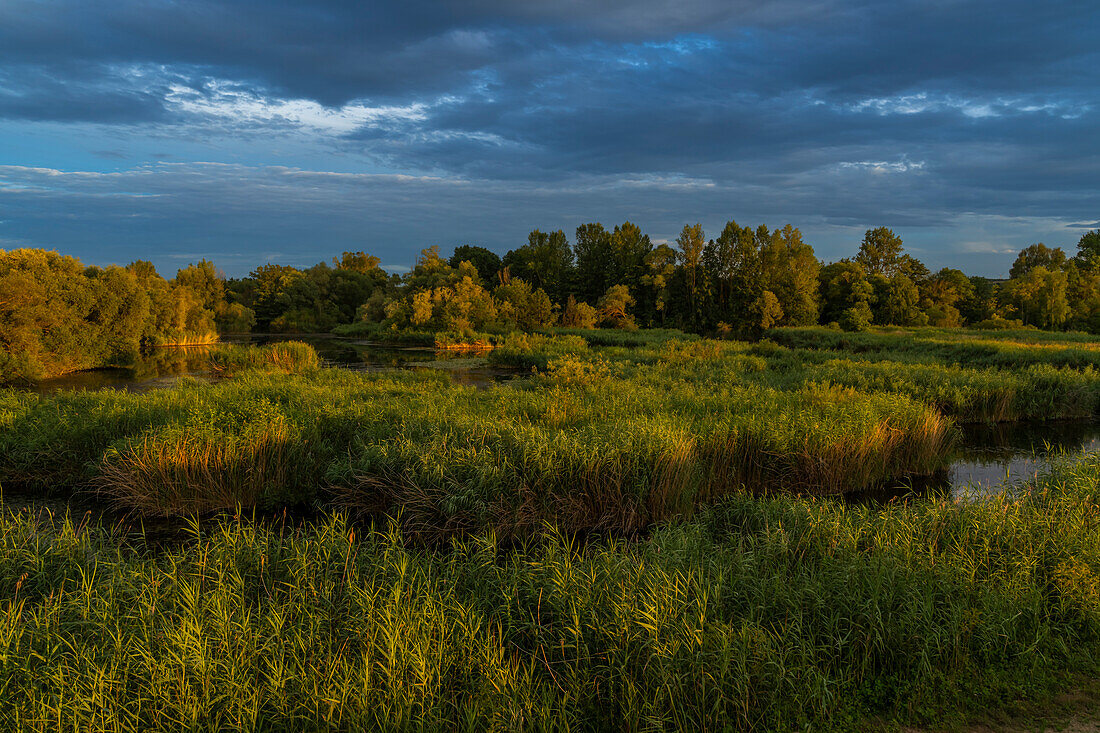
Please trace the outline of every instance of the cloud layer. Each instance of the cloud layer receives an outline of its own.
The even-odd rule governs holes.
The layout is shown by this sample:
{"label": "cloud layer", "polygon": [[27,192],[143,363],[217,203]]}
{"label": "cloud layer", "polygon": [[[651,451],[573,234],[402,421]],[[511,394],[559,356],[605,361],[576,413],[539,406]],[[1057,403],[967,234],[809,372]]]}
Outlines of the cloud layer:
{"label": "cloud layer", "polygon": [[716,229],[726,219],[799,225],[826,257],[848,254],[868,226],[892,225],[934,265],[964,265],[991,275],[1008,268],[1004,252],[1042,238],[1065,246],[1100,215],[1100,52],[1094,42],[1100,9],[1094,2],[884,2],[824,0],[548,3],[490,0],[387,3],[121,0],[106,4],[72,0],[10,0],[0,6],[0,165],[0,246],[22,243],[80,251],[91,261],[127,259],[140,248],[174,248],[182,258],[205,248],[232,271],[267,256],[296,260],[366,246],[394,265],[409,264],[421,246],[476,240],[502,250],[516,245],[529,228],[633,218],[660,238],[697,219]]}

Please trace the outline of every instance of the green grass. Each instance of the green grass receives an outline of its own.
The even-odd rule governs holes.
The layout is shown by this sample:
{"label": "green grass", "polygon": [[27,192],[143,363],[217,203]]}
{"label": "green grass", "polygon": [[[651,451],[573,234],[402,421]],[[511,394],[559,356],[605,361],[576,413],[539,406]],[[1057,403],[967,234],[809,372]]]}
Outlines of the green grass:
{"label": "green grass", "polygon": [[944,465],[955,437],[949,421],[911,397],[817,383],[772,382],[764,359],[737,345],[712,342],[668,342],[650,351],[622,347],[589,354],[583,341],[528,337],[542,352],[527,352],[506,344],[492,354],[538,355],[547,365],[533,380],[478,389],[460,386],[441,373],[357,373],[328,369],[292,374],[251,370],[214,385],[192,382],[142,394],[107,392],[32,394],[0,391],[0,483],[33,492],[96,490],[147,513],[187,513],[242,505],[272,508],[303,503],[334,501],[372,512],[401,510],[407,532],[434,538],[491,526],[504,535],[527,536],[552,518],[569,531],[596,530],[629,534],[674,516],[689,516],[698,506],[741,487],[822,493],[859,489],[901,475],[929,472]]}
{"label": "green grass", "polygon": [[920,329],[851,335],[820,329],[781,329],[757,344],[683,338],[673,332],[516,334],[500,338],[487,360],[529,371],[530,377],[483,389],[464,388],[443,371],[363,373],[324,368],[304,343],[211,349],[210,358],[224,379],[145,392],[0,392],[0,498],[93,492],[148,516],[308,507],[311,521],[192,518],[184,537],[159,544],[126,532],[123,522],[0,509],[0,727],[16,730],[386,730],[865,729],[872,720],[893,725],[956,725],[978,712],[1050,696],[1070,679],[1100,675],[1100,457],[1059,461],[1033,484],[959,502],[921,499],[878,505],[821,497],[939,468],[949,459],[957,433],[951,422],[1095,416],[1097,410],[1096,341],[1073,335]]}
{"label": "green grass", "polygon": [[895,392],[921,400],[962,422],[986,422],[1094,418],[1100,410],[1100,340],[1081,334],[1059,334],[1036,331],[994,333],[959,329],[882,329],[876,332],[847,334],[820,328],[788,328],[769,331],[768,340],[752,350],[768,359],[769,369],[786,373],[790,379],[824,380],[862,390]]}
{"label": "green grass", "polygon": [[576,336],[582,338],[592,346],[654,346],[671,340],[686,341],[700,338],[693,334],[688,334],[675,329],[646,329],[631,331],[620,329],[578,329],[554,328],[551,333],[560,336]]}
{"label": "green grass", "polygon": [[312,346],[300,341],[290,341],[257,346],[222,345],[211,351],[209,359],[213,371],[224,376],[230,376],[236,372],[252,370],[275,371],[289,374],[308,373],[321,368],[321,360],[317,352]]}
{"label": "green grass", "polygon": [[0,514],[0,724],[10,730],[254,730],[445,729],[500,730],[743,729],[747,730],[864,729],[872,716],[903,724],[944,724],[1024,698],[1042,700],[1071,674],[1096,675],[1100,658],[1099,463],[1091,459],[1057,466],[1032,489],[962,504],[918,501],[879,508],[797,497],[729,497],[687,523],[660,528],[645,540],[579,543],[550,530],[540,542],[509,550],[490,535],[473,535],[437,550],[411,548],[395,526],[358,527],[339,514],[296,527],[226,518],[194,523],[190,539],[150,550],[123,535],[118,526],[25,512]]}
{"label": "green grass", "polygon": [[[607,531],[630,534],[672,517],[689,517],[698,507],[741,488],[823,494],[866,489],[890,480],[932,472],[948,462],[956,434],[950,422],[1092,417],[1100,405],[1100,383],[1092,367],[1055,366],[1032,357],[1013,368],[956,364],[916,347],[926,340],[1014,352],[1019,333],[1000,343],[983,335],[925,330],[904,334],[858,334],[875,349],[835,349],[653,337],[644,345],[594,346],[578,335],[511,334],[488,355],[490,363],[528,370],[533,377],[480,390],[454,384],[445,373],[354,373],[320,368],[315,351],[302,343],[216,349],[210,357],[221,373],[234,378],[211,385],[192,382],[149,393],[0,393],[0,483],[32,492],[96,491],[146,513],[185,514],[245,505],[265,508],[333,502],[372,513],[401,511],[409,535],[436,538],[492,527],[505,536],[529,536],[550,518],[569,531]],[[780,332],[788,337],[836,336],[821,329]]]}
{"label": "green grass", "polygon": [[1086,334],[1033,331],[986,331],[966,329],[906,328],[881,328],[867,333],[847,333],[817,327],[813,328],[782,328],[768,331],[768,338],[782,345],[795,348],[834,351],[848,354],[875,355],[890,359],[904,358],[967,366],[1012,369],[1034,364],[1080,369],[1085,367],[1100,368],[1100,339]]}

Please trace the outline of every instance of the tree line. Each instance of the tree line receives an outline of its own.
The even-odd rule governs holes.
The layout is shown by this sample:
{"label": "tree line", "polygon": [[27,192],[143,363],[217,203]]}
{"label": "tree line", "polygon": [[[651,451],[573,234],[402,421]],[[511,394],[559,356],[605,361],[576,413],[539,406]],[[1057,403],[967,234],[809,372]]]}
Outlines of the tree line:
{"label": "tree line", "polygon": [[532,231],[525,244],[501,256],[481,246],[463,244],[445,259],[436,246],[423,250],[407,275],[385,273],[376,257],[355,251],[305,269],[275,264],[260,265],[245,278],[225,278],[208,260],[187,266],[168,281],[144,260],[121,267],[84,267],[77,259],[34,248],[0,252],[0,379],[34,378],[108,364],[125,363],[146,346],[212,341],[218,332],[326,333],[343,324],[359,324],[363,329],[406,331],[502,332],[516,329],[673,327],[697,333],[753,337],[772,327],[824,324],[857,331],[873,325],[1069,329],[1100,333],[1100,229],[1083,234],[1073,255],[1039,243],[1021,250],[1005,280],[989,280],[946,267],[934,273],[904,250],[901,238],[884,226],[867,231],[855,256],[824,265],[796,227],[748,227],[729,221],[715,238],[707,238],[700,224],[686,225],[673,243],[654,243],[631,221],[608,229],[596,222],[579,225],[571,243],[564,231]]}
{"label": "tree line", "polygon": [[655,243],[630,221],[609,230],[596,222],[579,226],[571,243],[564,231],[531,231],[527,243],[500,256],[482,246],[462,245],[445,259],[436,246],[423,250],[411,271],[401,277],[384,273],[378,259],[360,252],[304,270],[267,264],[244,278],[226,282],[227,301],[254,314],[257,331],[324,332],[350,321],[392,330],[487,331],[550,327],[587,328],[675,327],[692,332],[752,337],[771,327],[825,324],[858,331],[872,325],[1068,329],[1100,333],[1100,230],[1082,235],[1075,256],[1038,243],[1021,251],[1005,280],[991,280],[946,267],[934,273],[904,249],[902,239],[885,226],[866,231],[855,255],[829,264],[822,263],[796,227],[741,226],[730,220],[716,237],[708,239],[699,223],[685,226],[673,243]]}

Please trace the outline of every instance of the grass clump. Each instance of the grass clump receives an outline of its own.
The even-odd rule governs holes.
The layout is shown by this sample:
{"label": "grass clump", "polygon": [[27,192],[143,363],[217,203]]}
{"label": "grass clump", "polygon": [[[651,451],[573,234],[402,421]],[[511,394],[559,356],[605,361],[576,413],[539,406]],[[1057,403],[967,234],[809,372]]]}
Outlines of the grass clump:
{"label": "grass clump", "polygon": [[577,336],[582,338],[591,346],[612,346],[627,347],[650,346],[658,344],[671,340],[693,340],[701,338],[694,334],[688,334],[676,329],[663,329],[659,328],[635,330],[613,329],[604,328],[598,329],[563,328],[554,328],[551,333],[558,336]]}
{"label": "grass clump", "polygon": [[1087,334],[1046,332],[1034,330],[992,332],[966,329],[908,328],[891,328],[862,333],[842,333],[819,327],[807,328],[779,328],[768,332],[769,338],[782,345],[794,348],[835,351],[850,354],[879,354],[889,358],[904,356],[962,366],[1014,369],[1033,364],[1080,369],[1087,367],[1100,368],[1100,340]]}
{"label": "grass clump", "polygon": [[768,359],[768,369],[786,374],[787,379],[822,379],[863,390],[897,392],[921,400],[962,422],[989,422],[1089,418],[1100,412],[1100,341],[1081,334],[1056,334],[1037,331],[990,333],[957,329],[912,329],[843,334],[820,328],[785,328],[768,332],[774,343],[754,350]]}
{"label": "grass clump", "polygon": [[488,358],[491,364],[528,370],[532,369],[545,370],[552,358],[589,353],[589,343],[585,338],[576,335],[554,336],[544,334],[515,332],[503,338]]}
{"label": "grass clump", "polygon": [[443,551],[410,548],[394,524],[362,529],[338,514],[297,527],[224,519],[194,524],[191,539],[153,552],[133,547],[119,529],[27,512],[0,514],[0,644],[5,680],[0,720],[6,728],[142,730],[183,727],[274,730],[417,729],[864,729],[872,716],[903,725],[951,723],[974,711],[1047,694],[1069,675],[1100,673],[1100,542],[1097,537],[1100,466],[1094,459],[1057,466],[1026,492],[1008,492],[967,503],[914,502],[878,508],[796,497],[729,497],[689,522],[661,528],[642,541],[579,543],[551,530],[538,543],[507,551],[492,534],[456,539]]}
{"label": "grass clump", "polygon": [[280,372],[288,374],[308,373],[321,367],[321,358],[312,346],[300,341],[288,341],[259,346],[225,345],[210,353],[210,364],[215,373],[226,374],[247,370],[259,370]]}

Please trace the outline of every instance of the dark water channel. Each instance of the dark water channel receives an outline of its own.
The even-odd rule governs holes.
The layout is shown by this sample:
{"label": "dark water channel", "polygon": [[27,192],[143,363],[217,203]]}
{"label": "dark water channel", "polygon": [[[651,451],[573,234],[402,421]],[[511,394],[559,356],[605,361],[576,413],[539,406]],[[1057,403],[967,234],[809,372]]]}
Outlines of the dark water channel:
{"label": "dark water channel", "polygon": [[1051,456],[1063,453],[1092,453],[1100,450],[1100,421],[1053,421],[1044,423],[1016,423],[984,424],[963,426],[963,442],[958,457],[949,468],[946,483],[957,494],[973,491],[989,491],[1006,482],[1014,484],[1031,479],[1048,464]]}

